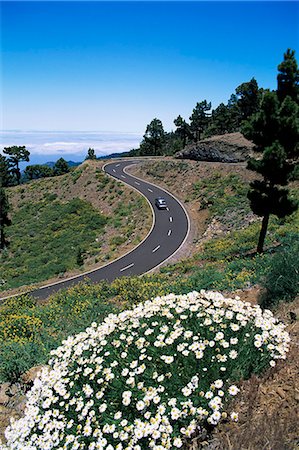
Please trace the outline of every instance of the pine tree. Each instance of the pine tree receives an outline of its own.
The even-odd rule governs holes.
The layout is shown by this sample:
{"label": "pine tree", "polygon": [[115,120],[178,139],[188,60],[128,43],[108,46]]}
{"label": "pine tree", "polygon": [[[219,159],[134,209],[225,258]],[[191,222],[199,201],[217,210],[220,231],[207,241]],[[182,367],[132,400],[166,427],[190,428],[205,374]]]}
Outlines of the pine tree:
{"label": "pine tree", "polygon": [[196,142],[200,140],[204,131],[206,130],[210,122],[211,115],[209,112],[211,109],[211,102],[208,103],[205,99],[204,101],[197,103],[190,117],[190,129],[192,133],[194,142]]}
{"label": "pine tree", "polygon": [[278,97],[281,102],[288,96],[293,100],[298,103],[299,101],[299,73],[298,66],[297,62],[295,58],[295,51],[288,48],[284,56],[284,60],[279,64],[278,68],[277,83],[278,83],[277,90]]}
{"label": "pine tree", "polygon": [[0,154],[0,186],[5,187],[7,187],[8,186],[10,182],[9,165],[8,161],[6,157]]}
{"label": "pine tree", "polygon": [[179,137],[182,141],[183,148],[184,146],[185,148],[187,141],[188,137],[190,138],[192,135],[190,130],[190,126],[180,115],[174,120],[174,124],[177,128],[175,132]]}
{"label": "pine tree", "polygon": [[95,154],[95,150],[93,148],[89,148],[88,151],[88,153],[85,159],[88,160],[96,160],[97,158]]}
{"label": "pine tree", "polygon": [[15,175],[18,186],[20,184],[21,174],[19,166],[20,161],[24,161],[28,162],[29,160],[30,153],[26,148],[25,146],[12,146],[10,147],[5,147],[4,149],[4,153],[8,155],[8,161],[10,166],[10,170],[13,175]]}
{"label": "pine tree", "polygon": [[270,215],[273,214],[281,218],[291,214],[298,208],[298,203],[291,198],[287,185],[294,173],[298,161],[299,139],[299,106],[289,95],[285,96],[281,104],[282,97],[273,92],[265,92],[260,106],[260,110],[245,123],[242,130],[245,137],[253,141],[258,152],[262,153],[262,157],[258,159],[251,159],[248,164],[248,168],[262,175],[262,180],[256,180],[251,183],[248,195],[252,211],[263,218],[257,249],[260,254],[263,250]]}
{"label": "pine tree", "polygon": [[141,147],[142,153],[140,154],[147,155],[154,155],[156,156],[162,154],[162,151],[165,140],[165,132],[161,120],[154,118],[147,126],[146,131],[143,137],[143,141],[140,147]]}
{"label": "pine tree", "polygon": [[61,158],[57,160],[53,168],[54,172],[54,175],[58,176],[61,175],[65,174],[69,172],[69,167],[67,163],[64,159],[65,158]]}
{"label": "pine tree", "polygon": [[260,91],[256,80],[253,78],[248,82],[243,83],[236,88],[236,94],[238,99],[237,102],[241,116],[241,120],[247,120],[250,116],[258,111],[260,102]]}

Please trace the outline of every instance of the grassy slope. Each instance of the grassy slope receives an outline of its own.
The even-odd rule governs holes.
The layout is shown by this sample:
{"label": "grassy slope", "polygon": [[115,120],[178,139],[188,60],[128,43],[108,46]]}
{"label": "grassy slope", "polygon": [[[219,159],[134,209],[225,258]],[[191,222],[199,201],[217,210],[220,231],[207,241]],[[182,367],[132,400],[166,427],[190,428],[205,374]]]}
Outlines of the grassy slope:
{"label": "grassy slope", "polygon": [[[82,165],[72,172],[63,176],[37,180],[22,186],[9,189],[9,199],[12,206],[12,225],[8,230],[8,236],[11,243],[7,251],[0,256],[0,290],[5,290],[69,274],[79,273],[80,269],[86,270],[100,264],[111,260],[135,246],[146,235],[151,223],[151,212],[146,202],[141,196],[105,175],[101,169],[102,163],[91,162]],[[82,254],[84,267],[81,263],[79,254]]]}

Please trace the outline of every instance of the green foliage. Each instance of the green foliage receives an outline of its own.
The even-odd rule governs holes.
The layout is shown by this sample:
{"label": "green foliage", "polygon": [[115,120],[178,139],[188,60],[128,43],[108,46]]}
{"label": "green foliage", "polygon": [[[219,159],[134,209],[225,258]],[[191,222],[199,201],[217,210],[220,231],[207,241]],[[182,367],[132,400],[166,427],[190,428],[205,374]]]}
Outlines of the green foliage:
{"label": "green foliage", "polygon": [[299,243],[298,234],[293,234],[284,239],[282,248],[271,258],[266,276],[262,280],[262,285],[266,290],[262,297],[262,307],[276,306],[278,302],[283,301],[291,302],[299,293]]}
{"label": "green foliage", "polygon": [[147,125],[145,133],[143,137],[143,140],[140,146],[140,155],[144,156],[148,155],[152,155],[156,156],[162,154],[162,149],[163,147],[165,134],[162,122],[156,118],[151,121],[151,123]]}
{"label": "green foliage", "polygon": [[84,253],[81,248],[80,246],[77,251],[76,261],[78,266],[80,267],[84,265]]}
{"label": "green foliage", "polygon": [[89,148],[88,151],[87,155],[85,159],[88,160],[96,160],[97,158],[95,152],[96,151],[92,148]]}
{"label": "green foliage", "polygon": [[194,142],[196,142],[201,139],[202,134],[207,128],[209,124],[210,120],[210,115],[209,111],[211,110],[211,102],[207,102],[207,100],[197,103],[190,117],[190,130],[192,134]]}
{"label": "green foliage", "polygon": [[9,214],[9,210],[10,208],[7,196],[4,188],[0,183],[0,252],[5,248],[8,242],[6,238],[6,228],[11,225],[11,221],[8,214]]}
{"label": "green foliage", "polygon": [[19,167],[19,162],[24,161],[28,162],[30,153],[26,148],[25,146],[12,146],[10,147],[5,147],[3,151],[4,153],[8,155],[8,159],[10,171],[12,175],[16,178],[16,181],[18,185],[20,184],[21,174]]}
{"label": "green foliage", "polygon": [[189,139],[192,138],[192,134],[190,129],[190,125],[179,115],[174,121],[174,124],[177,128],[175,132],[178,135],[182,142],[182,145],[183,149],[186,145],[188,137]]}
{"label": "green foliage", "polygon": [[65,158],[61,158],[57,160],[53,168],[54,174],[55,175],[57,176],[62,175],[69,172],[69,167],[67,163],[64,159]]}
{"label": "green foliage", "polygon": [[47,304],[38,304],[36,300],[27,295],[15,297],[5,300],[0,306],[0,381],[8,381],[15,382],[19,380],[20,375],[30,368],[38,364],[45,364],[48,360],[50,351],[60,345],[61,341],[71,335],[84,330],[94,320],[101,321],[108,314],[117,310],[116,306],[106,303],[107,291],[107,286],[104,282],[96,286],[79,285],[74,288],[69,289],[67,295],[64,290],[52,297]]}
{"label": "green foliage", "polygon": [[6,280],[1,289],[10,288],[45,280],[76,267],[78,263],[78,247],[88,250],[98,235],[102,232],[107,221],[106,217],[100,214],[88,203],[79,199],[74,199],[64,204],[57,201],[48,202],[28,203],[12,214],[13,223],[9,230],[9,237],[11,242],[10,251],[0,255],[0,279]]}
{"label": "green foliage", "polygon": [[54,172],[52,168],[47,166],[48,165],[40,165],[36,164],[38,165],[28,165],[24,171],[24,175],[26,179],[30,180],[42,178],[50,177],[54,175]]}
{"label": "green foliage", "polygon": [[236,88],[236,94],[239,100],[237,101],[240,112],[241,120],[245,120],[257,112],[259,108],[261,97],[261,93],[258,87],[257,81],[253,77],[249,82],[243,83]]}
{"label": "green foliage", "polygon": [[299,71],[297,62],[295,56],[295,51],[288,48],[284,56],[284,60],[279,64],[278,69],[279,72],[277,76],[277,93],[280,101],[283,101],[288,95],[293,101],[299,102]]}
{"label": "green foliage", "polygon": [[[258,252],[262,253],[267,230],[270,213],[284,218],[298,208],[298,204],[289,195],[288,187],[283,188],[280,186],[286,186],[293,175],[298,158],[299,126],[299,105],[286,92],[292,90],[295,97],[295,73],[298,65],[294,59],[294,51],[285,53],[285,61],[278,67],[285,73],[278,76],[278,92],[269,92],[265,93],[258,112],[250,117],[243,127],[243,132],[245,136],[253,141],[257,150],[263,153],[261,158],[249,161],[248,168],[262,175],[263,179],[256,180],[251,183],[248,195],[253,212],[263,217],[257,248]],[[293,79],[289,73],[285,74],[288,69],[293,70]]]}
{"label": "green foliage", "polygon": [[1,154],[0,155],[0,187],[8,187],[11,182],[11,177],[9,171],[9,163],[7,158]]}
{"label": "green foliage", "polygon": [[238,175],[232,174],[223,177],[220,172],[213,172],[210,177],[199,181],[193,184],[193,191],[191,195],[191,199],[198,199],[200,203],[200,207],[203,209],[207,207],[210,209],[212,215],[222,215],[228,210],[233,208],[236,209],[248,209],[248,202],[246,198],[247,189],[247,185],[242,181]]}

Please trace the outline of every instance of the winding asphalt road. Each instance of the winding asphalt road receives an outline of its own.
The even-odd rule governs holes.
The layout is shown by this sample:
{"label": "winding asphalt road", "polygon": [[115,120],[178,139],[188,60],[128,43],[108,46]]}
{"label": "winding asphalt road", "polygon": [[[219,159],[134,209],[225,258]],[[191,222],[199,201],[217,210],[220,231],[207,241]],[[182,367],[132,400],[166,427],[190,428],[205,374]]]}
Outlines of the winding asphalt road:
{"label": "winding asphalt road", "polygon": [[[129,185],[142,194],[150,203],[153,214],[153,225],[147,237],[134,249],[125,255],[99,268],[72,278],[42,287],[30,292],[35,298],[45,299],[60,289],[69,287],[87,278],[96,283],[102,280],[112,281],[116,278],[124,276],[139,275],[146,273],[158,266],[173,255],[182,245],[186,239],[189,231],[189,218],[182,204],[169,193],[157,186],[128,174],[126,170],[128,166],[137,163],[141,161],[117,161],[106,164],[103,168],[107,174]],[[159,210],[155,205],[155,199],[160,196],[164,197],[168,206],[167,210]]]}

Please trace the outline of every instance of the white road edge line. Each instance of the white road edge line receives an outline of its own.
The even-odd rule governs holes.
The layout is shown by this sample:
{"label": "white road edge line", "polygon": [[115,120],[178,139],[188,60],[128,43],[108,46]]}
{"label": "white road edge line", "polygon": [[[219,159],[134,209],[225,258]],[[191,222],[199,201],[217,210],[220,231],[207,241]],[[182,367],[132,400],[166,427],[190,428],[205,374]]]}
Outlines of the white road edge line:
{"label": "white road edge line", "polygon": [[133,265],[134,267],[134,263],[131,263],[131,264],[121,269],[120,268],[120,272],[124,271],[132,267]]}
{"label": "white road edge line", "polygon": [[161,246],[162,245],[158,245],[157,247],[152,250],[153,253],[157,251]]}
{"label": "white road edge line", "polygon": [[169,230],[167,235],[170,236],[172,232],[171,228],[170,230]]}
{"label": "white road edge line", "polygon": [[169,219],[170,222],[173,222],[173,218],[171,216]]}
{"label": "white road edge line", "polygon": [[152,193],[153,191],[153,189],[152,191],[149,187],[148,190],[148,191]]}

